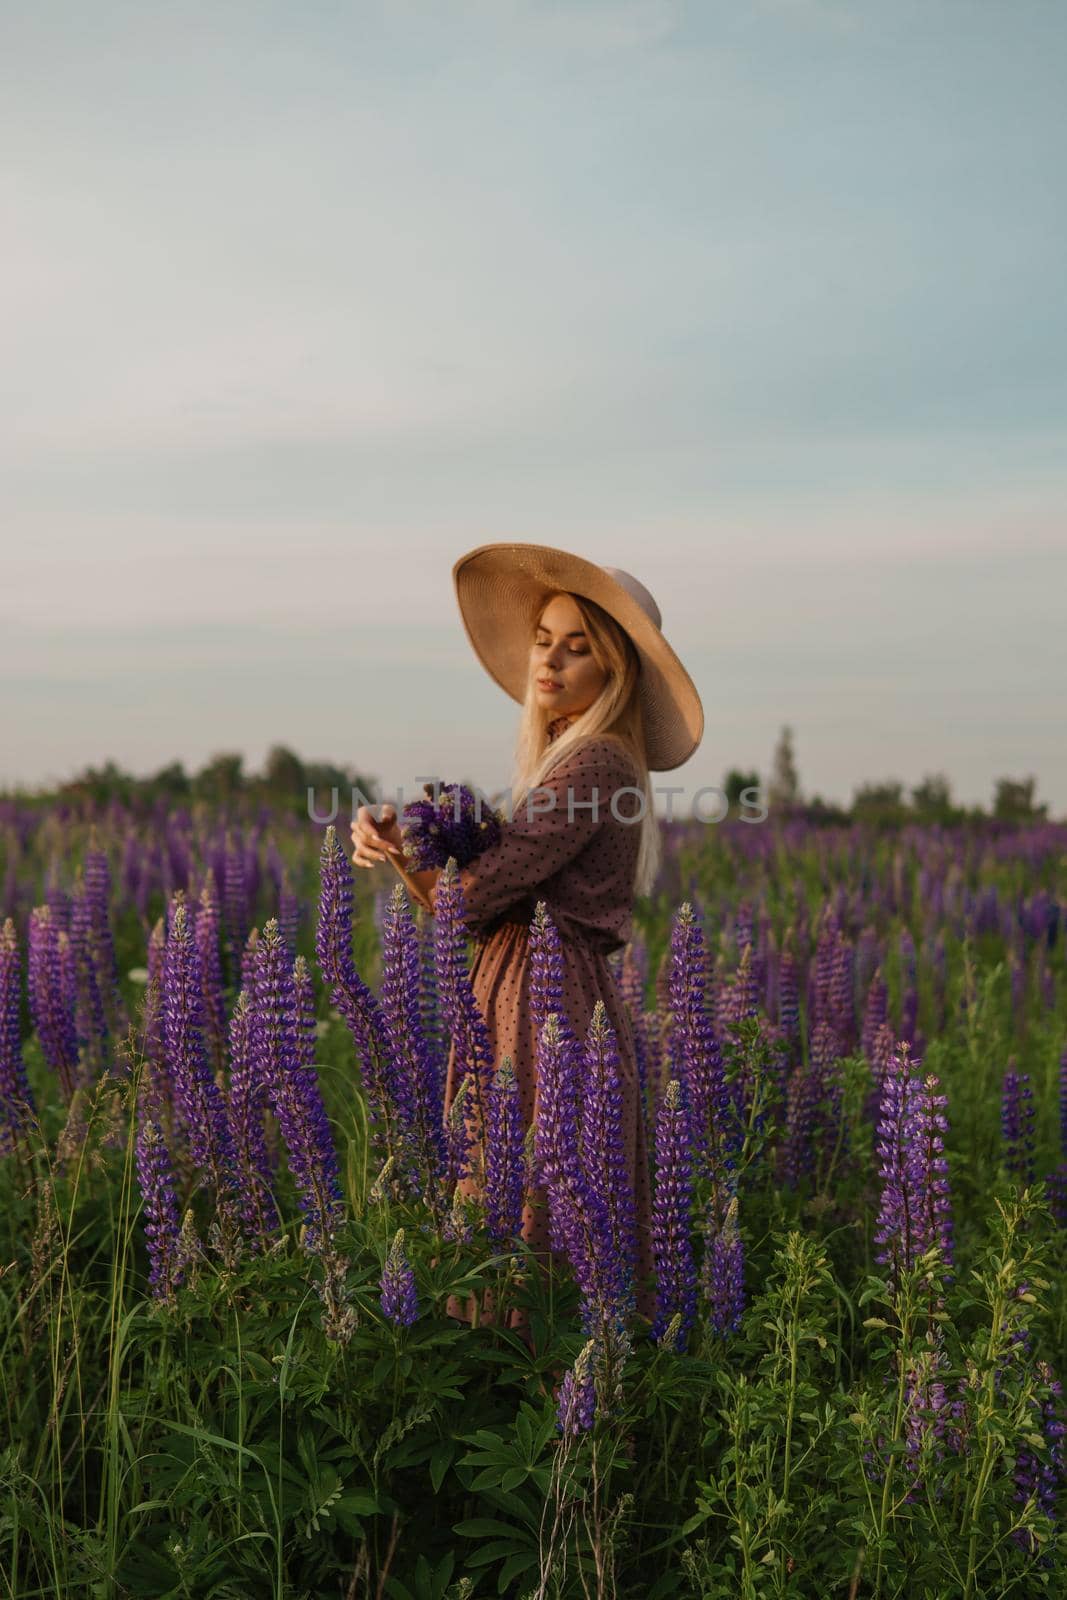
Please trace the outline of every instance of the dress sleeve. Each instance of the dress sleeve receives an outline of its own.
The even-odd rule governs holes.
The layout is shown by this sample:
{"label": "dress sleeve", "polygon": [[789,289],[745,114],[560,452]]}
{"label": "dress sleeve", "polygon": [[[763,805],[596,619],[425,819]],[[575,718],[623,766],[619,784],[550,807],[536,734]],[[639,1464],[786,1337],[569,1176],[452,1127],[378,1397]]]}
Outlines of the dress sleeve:
{"label": "dress sleeve", "polygon": [[[611,799],[616,789],[632,781],[611,744],[590,742],[558,767],[531,793],[529,811],[525,800],[515,807],[512,821],[503,823],[500,840],[459,871],[468,927],[475,934],[509,907],[527,899],[584,849],[611,813]],[[435,910],[439,878],[431,888],[430,899]]]}

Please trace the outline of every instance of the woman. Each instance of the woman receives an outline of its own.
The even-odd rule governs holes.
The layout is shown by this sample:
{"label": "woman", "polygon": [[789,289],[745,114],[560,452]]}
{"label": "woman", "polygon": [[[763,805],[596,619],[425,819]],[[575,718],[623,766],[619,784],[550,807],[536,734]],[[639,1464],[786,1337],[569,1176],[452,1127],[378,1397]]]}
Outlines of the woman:
{"label": "woman", "polygon": [[[474,651],[494,679],[522,706],[510,813],[499,841],[460,872],[469,931],[477,942],[470,979],[489,1031],[496,1067],[509,1054],[517,1076],[524,1125],[528,1128],[537,1114],[536,1035],[530,1003],[530,924],[537,901],[544,900],[561,938],[564,969],[564,1006],[571,1029],[583,1038],[597,1001],[602,1000],[618,1044],[624,1145],[636,1202],[638,1250],[635,1284],[638,1313],[652,1320],[654,1308],[649,1160],[632,1028],[606,958],[631,938],[633,896],[651,891],[661,848],[648,771],[676,768],[694,752],[703,733],[703,713],[695,687],[660,630],[660,611],[648,591],[631,575],[552,548],[511,543],[483,545],[459,560],[452,571],[460,612]],[[395,808],[385,805],[380,823],[362,806],[352,827],[355,865],[369,868],[402,850]],[[534,1189],[524,1211],[523,1236],[544,1261],[549,1259],[546,1196]],[[438,870],[408,874],[429,909],[434,911]],[[453,1296],[447,1308],[452,1316],[473,1321],[474,1297],[464,1306]],[[450,1056],[445,1096],[446,1114],[458,1086],[454,1058]],[[526,1333],[526,1312],[516,1307],[510,1324]]]}

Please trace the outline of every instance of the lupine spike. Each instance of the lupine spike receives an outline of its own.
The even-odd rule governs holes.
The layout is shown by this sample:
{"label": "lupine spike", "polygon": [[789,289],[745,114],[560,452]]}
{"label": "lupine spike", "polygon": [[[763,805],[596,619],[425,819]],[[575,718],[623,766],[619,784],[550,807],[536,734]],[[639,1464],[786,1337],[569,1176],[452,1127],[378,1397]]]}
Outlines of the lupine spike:
{"label": "lupine spike", "polygon": [[489,1137],[486,1179],[486,1216],[488,1237],[494,1245],[521,1235],[525,1186],[524,1159],[524,1135],[517,1081],[510,1056],[505,1056],[494,1078],[489,1094]]}
{"label": "lupine spike", "polygon": [[10,1151],[16,1139],[36,1121],[36,1110],[24,1063],[20,1028],[21,972],[18,942],[13,920],[7,917],[0,932],[0,1154]]}
{"label": "lupine spike", "polygon": [[408,1262],[404,1248],[404,1229],[397,1230],[388,1254],[381,1280],[381,1303],[383,1315],[397,1327],[411,1326],[418,1318],[418,1306],[417,1293],[413,1270]]}
{"label": "lupine spike", "polygon": [[196,1164],[212,1186],[220,1209],[226,1209],[229,1194],[239,1193],[235,1147],[223,1096],[208,1065],[202,1034],[202,983],[198,952],[187,922],[187,907],[180,893],[172,904],[171,925],[164,952],[163,991],[163,1026],[167,1063]]}
{"label": "lupine spike", "polygon": [[139,1108],[135,1155],[136,1169],[143,1202],[142,1218],[150,1262],[149,1282],[154,1296],[164,1302],[171,1301],[184,1275],[184,1267],[179,1209],[176,1196],[173,1170],[162,1129],[153,1116],[151,1103]]}
{"label": "lupine spike", "polygon": [[287,953],[276,919],[268,920],[260,940],[253,1006],[252,1038],[257,1073],[263,1081],[282,1132],[305,1223],[304,1244],[309,1253],[327,1253],[344,1218],[344,1205],[332,1132],[314,1068],[302,1058],[295,981],[288,967]]}
{"label": "lupine spike", "polygon": [[682,1104],[681,1084],[674,1078],[668,1084],[657,1118],[655,1141],[656,1175],[653,1210],[653,1250],[657,1274],[657,1309],[651,1337],[661,1340],[674,1314],[682,1315],[675,1348],[684,1352],[696,1313],[696,1275],[690,1235],[692,1196],[690,1125]]}

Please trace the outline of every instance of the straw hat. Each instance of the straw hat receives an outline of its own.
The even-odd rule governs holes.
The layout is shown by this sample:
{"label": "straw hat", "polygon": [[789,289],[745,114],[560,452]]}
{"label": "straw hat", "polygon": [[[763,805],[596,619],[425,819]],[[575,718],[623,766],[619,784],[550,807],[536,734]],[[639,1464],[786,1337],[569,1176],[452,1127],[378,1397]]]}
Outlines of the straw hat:
{"label": "straw hat", "polygon": [[527,543],[493,543],[474,549],[456,561],[452,573],[461,616],[474,651],[493,679],[516,701],[523,703],[528,684],[530,643],[538,616],[549,595],[562,590],[594,601],[626,630],[640,658],[640,694],[649,769],[663,771],[678,767],[693,754],[703,735],[703,711],[695,685],[661,631],[661,613],[649,591],[632,575],[614,567],[604,567],[564,551]]}

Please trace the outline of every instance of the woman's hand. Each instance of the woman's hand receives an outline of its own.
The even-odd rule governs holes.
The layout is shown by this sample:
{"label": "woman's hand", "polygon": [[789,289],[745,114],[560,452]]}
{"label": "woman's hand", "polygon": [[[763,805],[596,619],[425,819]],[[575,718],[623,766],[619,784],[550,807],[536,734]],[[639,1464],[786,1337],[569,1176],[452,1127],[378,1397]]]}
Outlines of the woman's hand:
{"label": "woman's hand", "polygon": [[386,860],[389,854],[394,854],[403,865],[402,837],[394,805],[386,803],[382,807],[382,816],[380,822],[375,821],[371,806],[360,806],[350,828],[355,850],[352,860],[357,867],[370,868]]}

